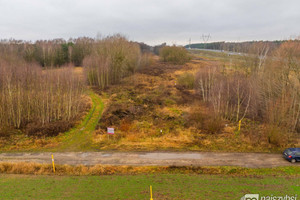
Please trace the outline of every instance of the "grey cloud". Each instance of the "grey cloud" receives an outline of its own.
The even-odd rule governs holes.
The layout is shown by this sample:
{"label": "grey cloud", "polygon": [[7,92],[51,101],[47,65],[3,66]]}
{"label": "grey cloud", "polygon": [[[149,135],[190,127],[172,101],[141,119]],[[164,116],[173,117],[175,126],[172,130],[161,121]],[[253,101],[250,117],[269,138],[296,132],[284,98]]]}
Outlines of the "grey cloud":
{"label": "grey cloud", "polygon": [[122,33],[128,36],[132,40],[142,41],[152,44],[160,43],[165,41],[169,43],[184,44],[191,38],[195,42],[201,42],[201,35],[210,33],[212,37],[211,41],[224,40],[228,41],[245,40],[264,40],[285,39],[292,35],[300,35],[300,12],[296,9],[300,8],[300,2],[296,0],[285,1],[273,0],[162,0],[126,0],[52,0],[0,0],[0,38],[12,38],[30,40],[42,39],[63,38],[86,36],[95,37],[98,32],[104,35],[118,33]]}

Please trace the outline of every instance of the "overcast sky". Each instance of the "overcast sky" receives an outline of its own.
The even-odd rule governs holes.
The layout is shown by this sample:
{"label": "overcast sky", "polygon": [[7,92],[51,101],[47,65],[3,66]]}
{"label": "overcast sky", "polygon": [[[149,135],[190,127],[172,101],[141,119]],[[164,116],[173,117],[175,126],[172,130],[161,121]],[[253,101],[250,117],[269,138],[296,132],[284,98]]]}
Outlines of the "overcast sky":
{"label": "overcast sky", "polygon": [[83,36],[96,37],[98,33],[104,36],[116,33],[121,33],[128,37],[130,40],[141,41],[151,44],[158,44],[163,42],[180,45],[188,43],[190,37],[193,43],[198,42],[203,42],[202,35],[211,34],[210,41],[230,41],[263,40],[290,39],[300,35],[300,0],[0,0],[0,39],[7,39],[11,38],[29,40],[61,38],[67,39],[71,37],[79,37]]}

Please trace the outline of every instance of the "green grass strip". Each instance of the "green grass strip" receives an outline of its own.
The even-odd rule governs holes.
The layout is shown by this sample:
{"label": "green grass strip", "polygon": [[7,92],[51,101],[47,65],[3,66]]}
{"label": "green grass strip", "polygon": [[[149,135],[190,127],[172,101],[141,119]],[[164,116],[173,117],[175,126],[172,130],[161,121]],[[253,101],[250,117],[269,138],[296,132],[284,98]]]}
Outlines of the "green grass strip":
{"label": "green grass strip", "polygon": [[91,97],[93,105],[89,112],[81,124],[72,129],[68,132],[64,134],[64,137],[62,143],[58,148],[54,149],[56,151],[83,151],[94,150],[95,148],[92,144],[93,131],[94,131],[101,117],[102,112],[104,108],[104,105],[100,97],[94,92],[90,90],[89,92],[89,96]]}
{"label": "green grass strip", "polygon": [[150,200],[149,187],[151,184],[153,188],[153,200],[159,200],[167,199],[170,200],[188,200],[203,199],[216,200],[239,199],[246,194],[251,193],[263,195],[283,196],[299,194],[300,191],[298,178],[272,177],[273,176],[257,177],[239,177],[219,175],[199,175],[177,174],[155,174],[151,175],[123,175],[101,176],[43,176],[21,175],[0,175],[0,193],[1,199],[70,199],[74,200],[79,199],[124,200],[130,199],[133,200]]}

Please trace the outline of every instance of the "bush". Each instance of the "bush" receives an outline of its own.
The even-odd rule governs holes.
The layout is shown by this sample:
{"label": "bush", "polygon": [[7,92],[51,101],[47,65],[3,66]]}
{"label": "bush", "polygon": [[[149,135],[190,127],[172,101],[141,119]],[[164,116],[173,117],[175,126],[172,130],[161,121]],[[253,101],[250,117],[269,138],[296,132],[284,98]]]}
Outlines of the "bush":
{"label": "bush", "polygon": [[216,134],[221,132],[224,126],[224,125],[222,121],[219,117],[212,117],[206,120],[205,121],[203,129],[208,133],[211,134]]}
{"label": "bush", "polygon": [[124,132],[128,132],[131,128],[131,123],[129,119],[123,119],[120,124],[120,130]]}
{"label": "bush", "polygon": [[153,54],[149,53],[143,53],[141,57],[140,65],[142,69],[143,68],[150,66],[154,63],[154,58]]}
{"label": "bush", "polygon": [[199,109],[195,108],[195,109],[191,111],[192,112],[186,114],[185,121],[185,126],[188,127],[194,126],[194,127],[198,129],[202,129],[204,123],[205,117],[203,113]]}
{"label": "bush", "polygon": [[3,137],[3,138],[8,137],[9,137],[15,133],[16,132],[13,127],[0,127],[0,138]]}
{"label": "bush", "polygon": [[163,62],[169,62],[173,64],[183,64],[187,62],[191,59],[189,55],[187,50],[185,48],[173,46],[165,46],[167,47],[163,47],[160,51],[160,57]]}
{"label": "bush", "polygon": [[39,123],[32,124],[28,124],[26,131],[27,135],[32,136],[39,136],[37,137],[44,136],[56,136],[60,133],[62,133],[68,131],[74,124],[70,122],[66,121],[58,121],[56,122],[52,122],[44,125]]}
{"label": "bush", "polygon": [[268,125],[265,130],[264,129],[266,136],[267,134],[268,143],[271,144],[278,146],[285,146],[287,142],[287,131],[277,126],[273,125]]}
{"label": "bush", "polygon": [[178,84],[182,86],[187,89],[194,89],[195,78],[193,74],[191,73],[186,72],[182,74],[178,77]]}
{"label": "bush", "polygon": [[194,110],[189,113],[185,119],[185,126],[188,127],[194,127],[197,129],[201,130],[205,133],[212,134],[216,134],[221,132],[224,127],[224,124],[221,118],[220,117],[209,114],[204,114],[199,108],[195,108]]}

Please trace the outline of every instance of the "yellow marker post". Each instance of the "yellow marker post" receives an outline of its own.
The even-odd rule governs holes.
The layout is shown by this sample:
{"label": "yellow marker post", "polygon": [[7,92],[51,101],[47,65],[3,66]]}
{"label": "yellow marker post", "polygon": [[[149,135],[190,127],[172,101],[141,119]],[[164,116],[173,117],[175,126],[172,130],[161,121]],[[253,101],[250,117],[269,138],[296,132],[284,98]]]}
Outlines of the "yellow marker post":
{"label": "yellow marker post", "polygon": [[240,131],[241,125],[241,120],[239,120],[239,124],[238,131]]}
{"label": "yellow marker post", "polygon": [[55,174],[55,167],[53,154],[51,155],[52,157],[52,161],[53,167],[53,171]]}
{"label": "yellow marker post", "polygon": [[152,186],[150,184],[150,200],[153,200],[152,195]]}

